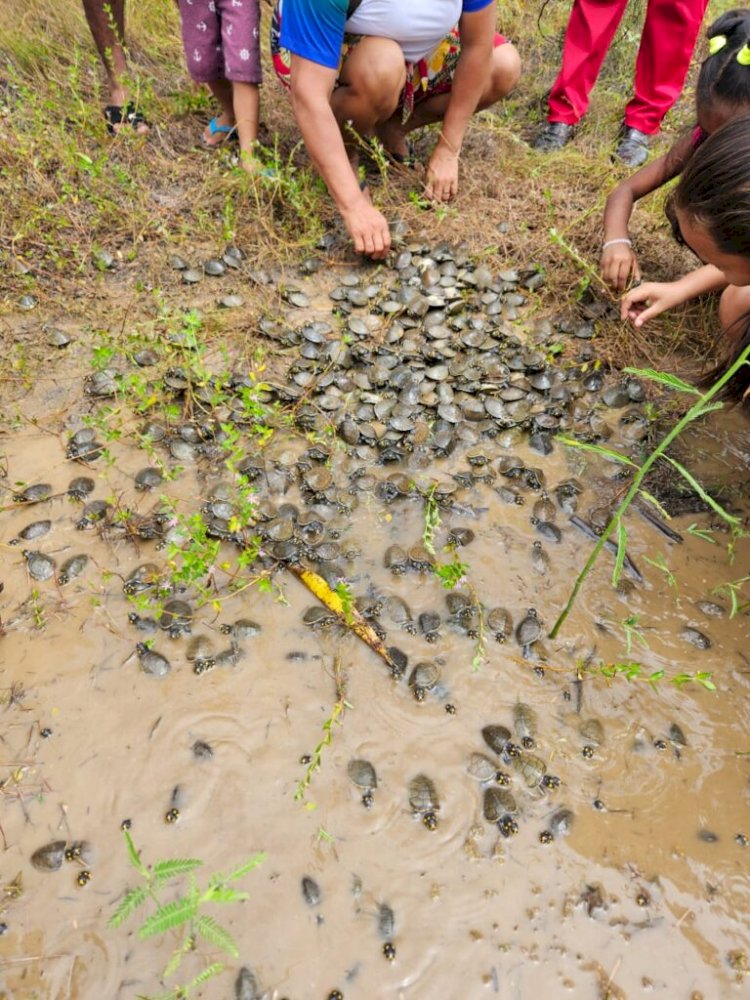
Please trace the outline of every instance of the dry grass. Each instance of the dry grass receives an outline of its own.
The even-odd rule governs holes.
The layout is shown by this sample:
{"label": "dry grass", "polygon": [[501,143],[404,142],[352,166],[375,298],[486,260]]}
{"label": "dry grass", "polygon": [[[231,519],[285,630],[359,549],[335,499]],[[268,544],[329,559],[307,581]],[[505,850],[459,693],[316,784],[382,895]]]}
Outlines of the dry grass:
{"label": "dry grass", "polygon": [[[108,139],[101,114],[104,101],[99,67],[78,0],[20,0],[0,11],[0,51],[7,67],[0,97],[0,317],[6,315],[6,337],[11,336],[19,295],[32,292],[50,312],[65,313],[72,306],[96,325],[104,293],[91,255],[100,247],[118,256],[121,287],[135,316],[150,309],[143,295],[168,284],[167,254],[177,251],[201,258],[232,240],[244,248],[258,268],[282,268],[310,253],[323,231],[340,228],[330,200],[308,165],[286,99],[267,64],[263,95],[264,137],[280,175],[277,182],[254,181],[229,165],[226,156],[197,151],[194,141],[211,108],[206,94],[192,86],[183,68],[177,17],[172,0],[130,3],[128,28],[133,69],[143,103],[155,126],[149,138]],[[538,305],[543,310],[576,303],[597,264],[603,202],[621,173],[608,158],[622,110],[622,95],[630,89],[643,0],[631,4],[594,95],[591,111],[574,144],[557,157],[541,158],[524,143],[543,117],[543,98],[556,73],[568,5],[547,3],[540,18],[519,0],[499,4],[501,28],[518,43],[527,70],[522,85],[505,106],[474,119],[463,155],[462,193],[455,207],[428,211],[419,205],[420,174],[402,170],[374,179],[373,196],[389,217],[405,219],[412,238],[465,244],[501,265],[544,267],[548,279]],[[621,326],[612,307],[599,324],[601,352],[614,362],[646,361],[657,366],[672,366],[703,357],[712,324],[703,308],[691,307],[653,326],[647,339]],[[646,276],[666,279],[693,264],[668,241],[659,194],[635,210],[633,230]],[[689,87],[667,124],[659,149],[692,121],[692,93]],[[549,238],[553,227],[590,267],[585,268]],[[267,290],[255,297],[249,317],[273,300]],[[343,235],[332,252],[337,261],[351,256]],[[427,132],[416,139],[419,153],[427,154],[433,139]],[[588,296],[608,298],[606,290],[594,279]],[[713,17],[728,3],[714,3]]]}

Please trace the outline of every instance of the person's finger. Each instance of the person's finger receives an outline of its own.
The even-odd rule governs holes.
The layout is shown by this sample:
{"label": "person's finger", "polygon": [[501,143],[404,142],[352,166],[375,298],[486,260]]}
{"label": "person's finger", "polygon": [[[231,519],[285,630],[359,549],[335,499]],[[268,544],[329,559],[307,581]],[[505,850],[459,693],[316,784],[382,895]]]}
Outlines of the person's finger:
{"label": "person's finger", "polygon": [[365,246],[362,234],[358,231],[353,233],[354,246],[356,253],[365,253]]}
{"label": "person's finger", "polygon": [[375,249],[375,245],[374,243],[372,231],[366,231],[363,238],[364,252],[368,255],[374,254]]}
{"label": "person's finger", "polygon": [[634,325],[637,327],[641,327],[652,318],[658,315],[664,310],[660,303],[657,302],[650,305],[638,314],[634,321]]}

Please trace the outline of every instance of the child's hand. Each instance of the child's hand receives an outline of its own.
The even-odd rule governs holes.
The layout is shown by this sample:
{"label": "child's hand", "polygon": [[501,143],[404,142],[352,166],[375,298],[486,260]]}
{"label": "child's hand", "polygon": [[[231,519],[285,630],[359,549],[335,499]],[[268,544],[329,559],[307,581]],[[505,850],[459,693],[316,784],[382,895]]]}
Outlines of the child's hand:
{"label": "child's hand", "polygon": [[647,282],[631,289],[623,298],[621,302],[621,319],[631,321],[635,327],[641,327],[652,318],[680,303],[685,299],[684,295],[678,287],[678,282],[663,283]]}
{"label": "child's hand", "polygon": [[603,279],[609,286],[618,291],[623,291],[627,288],[630,281],[639,282],[641,278],[640,270],[636,256],[631,246],[625,243],[617,243],[606,248],[601,254],[600,268]]}

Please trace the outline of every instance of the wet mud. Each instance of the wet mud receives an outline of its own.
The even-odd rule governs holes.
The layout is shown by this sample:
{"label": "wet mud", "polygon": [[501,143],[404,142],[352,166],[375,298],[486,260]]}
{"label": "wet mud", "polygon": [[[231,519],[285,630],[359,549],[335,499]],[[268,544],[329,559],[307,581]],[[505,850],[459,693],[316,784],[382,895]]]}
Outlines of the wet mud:
{"label": "wet mud", "polygon": [[[218,959],[226,968],[194,996],[349,1000],[574,997],[578,1000],[651,996],[694,1000],[744,995],[747,990],[750,832],[750,677],[747,615],[714,589],[744,575],[749,546],[741,538],[730,566],[721,524],[710,511],[679,513],[668,524],[683,540],[674,542],[633,509],[626,518],[633,571],[611,587],[612,555],[604,553],[559,637],[547,636],[594,541],[570,520],[593,526],[623,490],[616,463],[561,446],[558,430],[615,447],[632,448],[639,390],[611,376],[554,403],[554,388],[581,384],[597,369],[589,341],[532,314],[533,275],[499,278],[486,270],[457,298],[490,324],[468,340],[463,370],[435,371],[455,359],[423,355],[424,342],[453,347],[471,328],[425,337],[424,315],[446,308],[438,298],[394,339],[388,280],[370,294],[367,274],[297,275],[282,316],[264,325],[275,344],[268,371],[252,375],[276,387],[259,396],[264,411],[228,413],[182,383],[191,360],[154,345],[161,391],[173,403],[166,439],[143,442],[145,415],[102,368],[83,384],[82,353],[54,354],[55,377],[40,379],[5,434],[0,613],[2,912],[0,983],[8,998],[131,998],[166,994],[175,982],[159,978],[179,940],[171,933],[142,941],[136,915],[114,930],[105,926],[126,890],[137,883],[120,831],[125,820],[147,866],[165,858],[201,858],[205,874],[229,870],[259,850],[267,859],[240,883],[250,899],[211,911],[239,944],[237,960],[204,943],[185,958],[183,981]],[[291,557],[346,588],[375,628],[409,660],[404,670],[392,670],[342,623],[309,611],[318,603],[286,566]],[[716,480],[740,482],[746,430],[739,417],[721,414],[691,436],[692,471]],[[394,364],[364,384],[360,377],[413,337],[419,344],[404,366],[433,369],[432,399],[416,391],[406,411],[357,412],[388,397]],[[191,545],[182,520],[202,510],[220,542],[202,593],[175,575]],[[241,449],[201,450],[221,422],[238,427]],[[237,498],[236,483],[252,483],[263,514],[251,517]],[[347,351],[356,355],[332,399],[324,384]],[[495,412],[467,417],[474,404],[520,386]],[[336,703],[341,706],[317,770],[307,773]],[[416,282],[441,265],[425,252],[413,252]],[[332,318],[331,288],[362,292]],[[509,329],[485,344],[498,301]],[[607,665],[640,663],[639,677],[606,676]],[[558,361],[551,346],[569,336],[575,361]],[[459,379],[479,386],[457,397],[439,388]],[[453,588],[432,569],[463,563]],[[466,375],[480,347],[493,366]],[[193,438],[174,429],[203,422],[214,428]],[[357,364],[357,349],[371,341],[383,350]],[[425,522],[431,510],[434,555],[424,551]],[[716,690],[671,677],[708,675]],[[316,321],[331,325],[308,339],[298,332]],[[238,570],[237,554],[247,547],[258,555]],[[271,581],[268,593],[250,583],[259,573]],[[393,441],[371,444],[365,425]]]}

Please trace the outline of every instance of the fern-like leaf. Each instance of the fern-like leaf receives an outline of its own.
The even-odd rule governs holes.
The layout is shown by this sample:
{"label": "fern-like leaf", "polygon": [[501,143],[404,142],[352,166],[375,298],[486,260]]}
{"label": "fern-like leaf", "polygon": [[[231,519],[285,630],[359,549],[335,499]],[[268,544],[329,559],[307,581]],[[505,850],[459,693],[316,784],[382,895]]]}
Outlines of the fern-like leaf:
{"label": "fern-like leaf", "polygon": [[235,958],[239,958],[239,950],[234,940],[229,932],[224,928],[212,917],[206,914],[202,914],[196,917],[195,926],[198,933],[202,935],[205,939],[223,951]]}
{"label": "fern-like leaf", "polygon": [[183,988],[188,992],[201,985],[222,972],[224,968],[223,963],[217,962],[210,965],[205,969],[188,984]]}
{"label": "fern-like leaf", "polygon": [[107,925],[112,928],[117,928],[145,901],[148,896],[148,889],[144,886],[140,886],[127,893],[118,906],[115,912],[110,918]]}
{"label": "fern-like leaf", "polygon": [[563,434],[558,434],[555,439],[564,445],[595,454],[613,461],[632,467],[637,468],[636,464],[626,456],[616,451],[602,446],[580,441]]}
{"label": "fern-like leaf", "polygon": [[138,935],[141,939],[146,939],[180,926],[192,919],[195,915],[197,907],[197,900],[192,897],[183,897],[162,906],[150,917],[146,920],[139,930]]}
{"label": "fern-like leaf", "polygon": [[163,980],[173,976],[181,964],[185,955],[194,947],[194,937],[188,934],[182,945],[174,951],[162,975]]}
{"label": "fern-like leaf", "polygon": [[701,392],[692,385],[672,374],[651,369],[641,369],[628,367],[624,369],[626,373],[649,380],[683,393],[701,396]]}
{"label": "fern-like leaf", "polygon": [[144,877],[148,878],[148,871],[141,860],[139,853],[135,845],[131,835],[128,829],[124,829],[123,833],[125,838],[129,859],[134,868],[140,872]]}
{"label": "fern-like leaf", "polygon": [[204,898],[209,902],[221,903],[221,904],[244,901],[250,898],[250,894],[222,886],[211,886],[207,891]]}
{"label": "fern-like leaf", "polygon": [[729,513],[726,509],[707,493],[702,486],[689,471],[676,460],[668,456],[664,456],[683,477],[703,501],[709,505],[725,522],[732,526],[738,525],[741,523],[739,518]]}
{"label": "fern-like leaf", "polygon": [[265,852],[258,852],[250,858],[247,862],[240,866],[225,877],[223,877],[220,881],[229,883],[238,880],[258,867],[266,860],[267,856]]}
{"label": "fern-like leaf", "polygon": [[161,883],[190,872],[203,865],[202,861],[198,859],[173,859],[155,863],[152,870],[152,877],[156,882]]}

